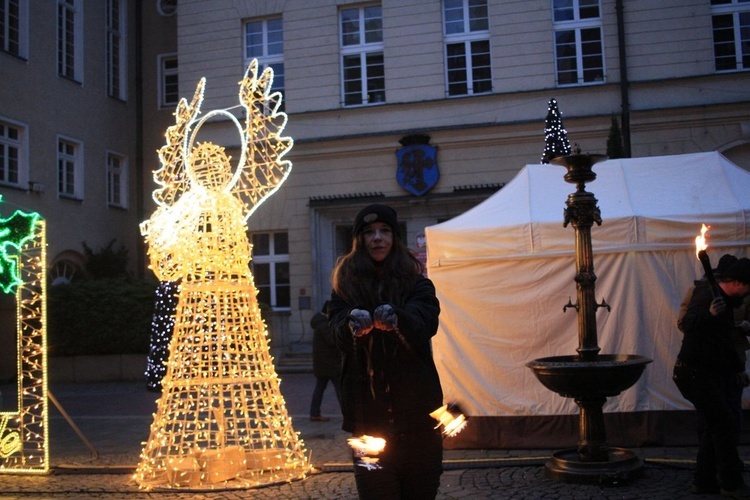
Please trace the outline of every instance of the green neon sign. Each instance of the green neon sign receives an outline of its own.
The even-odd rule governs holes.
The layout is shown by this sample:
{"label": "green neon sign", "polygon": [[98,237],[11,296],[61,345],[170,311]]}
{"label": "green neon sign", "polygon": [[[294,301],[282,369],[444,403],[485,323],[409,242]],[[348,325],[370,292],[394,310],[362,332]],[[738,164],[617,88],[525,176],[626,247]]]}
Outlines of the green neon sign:
{"label": "green neon sign", "polygon": [[[34,237],[36,221],[41,217],[38,213],[26,213],[17,209],[9,218],[0,218],[0,288],[6,293],[12,293],[13,288],[22,283],[18,265],[18,256],[23,246]],[[0,202],[2,202],[2,195],[0,195]]]}

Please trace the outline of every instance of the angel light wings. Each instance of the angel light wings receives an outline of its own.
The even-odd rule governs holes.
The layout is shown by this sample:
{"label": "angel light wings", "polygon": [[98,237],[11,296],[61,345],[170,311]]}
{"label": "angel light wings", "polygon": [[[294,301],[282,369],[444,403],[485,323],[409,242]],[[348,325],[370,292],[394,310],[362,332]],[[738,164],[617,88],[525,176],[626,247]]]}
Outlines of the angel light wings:
{"label": "angel light wings", "polygon": [[[302,441],[292,427],[268,345],[267,331],[258,306],[257,291],[250,270],[251,247],[247,237],[246,220],[263,201],[273,194],[289,175],[291,163],[282,159],[292,146],[292,138],[281,136],[287,116],[278,110],[282,95],[271,92],[273,73],[269,67],[258,76],[258,62],[253,59],[240,85],[240,102],[247,114],[243,125],[226,110],[212,111],[198,119],[206,80],[201,79],[192,101],[181,100],[176,110],[176,123],[167,129],[165,146],[158,151],[162,167],[153,174],[159,187],[153,193],[159,208],[140,227],[147,243],[151,267],[161,281],[180,281],[170,352],[149,439],[145,444],[134,478],[142,488],[203,489],[245,488],[302,478],[311,470]],[[224,148],[210,142],[198,143],[195,135],[212,116],[223,116],[235,124],[242,138],[242,152],[234,172]]]}

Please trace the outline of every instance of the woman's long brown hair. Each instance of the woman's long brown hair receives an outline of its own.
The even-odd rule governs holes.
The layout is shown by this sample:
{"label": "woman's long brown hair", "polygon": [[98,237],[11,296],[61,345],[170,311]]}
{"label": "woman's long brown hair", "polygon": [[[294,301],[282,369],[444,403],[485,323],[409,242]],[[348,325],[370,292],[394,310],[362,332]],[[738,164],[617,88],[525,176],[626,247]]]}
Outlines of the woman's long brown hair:
{"label": "woman's long brown hair", "polygon": [[412,288],[417,278],[423,274],[424,268],[421,262],[415,257],[398,236],[394,233],[391,251],[382,263],[375,262],[369,255],[364,242],[364,237],[361,233],[354,239],[352,249],[349,253],[338,260],[332,275],[332,289],[340,297],[353,306],[363,307],[371,311],[380,304],[389,303],[397,307],[403,305],[406,295]]}

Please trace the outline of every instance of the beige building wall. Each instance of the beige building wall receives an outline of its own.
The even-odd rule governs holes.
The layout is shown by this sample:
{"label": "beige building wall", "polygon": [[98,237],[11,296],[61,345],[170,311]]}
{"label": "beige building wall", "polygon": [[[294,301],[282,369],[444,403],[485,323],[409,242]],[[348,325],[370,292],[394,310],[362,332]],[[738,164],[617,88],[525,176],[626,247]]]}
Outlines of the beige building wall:
{"label": "beige building wall", "polygon": [[[80,50],[76,59],[82,70],[79,81],[59,76],[57,68],[57,2],[21,0],[22,9],[27,13],[28,24],[21,35],[28,40],[27,49],[21,57],[0,50],[0,119],[21,125],[26,132],[23,163],[28,166],[28,177],[18,186],[0,185],[4,203],[0,205],[0,213],[4,214],[13,207],[38,212],[47,219],[48,262],[53,279],[58,272],[68,274],[83,261],[83,241],[96,252],[115,239],[114,249],[122,245],[128,250],[130,271],[136,274],[143,273],[141,239],[138,224],[143,218],[143,171],[154,167],[155,150],[169,121],[158,122],[160,113],[170,120],[172,109],[159,112],[156,106],[156,62],[154,53],[158,50],[176,52],[176,16],[170,19],[159,15],[155,2],[119,0],[126,13],[121,27],[126,69],[122,84],[126,90],[123,99],[109,97],[106,90],[106,1],[76,2],[80,38],[75,41]],[[82,143],[82,189],[80,199],[60,198],[57,188],[57,137],[68,138]],[[108,152],[123,156],[127,163],[123,181],[127,184],[126,201],[122,207],[111,207],[107,201],[107,177],[106,160]],[[43,185],[43,192],[31,192],[26,180]],[[142,109],[148,115],[144,118],[138,113]],[[144,166],[143,149],[148,151]],[[141,48],[146,60],[141,62]],[[139,43],[139,33],[145,38]],[[155,130],[160,130],[154,141]]]}
{"label": "beige building wall", "polygon": [[[24,127],[26,134],[28,180],[43,185],[43,192],[31,192],[24,183],[17,188],[5,185],[0,187],[5,203],[0,206],[4,212],[14,206],[39,213],[48,220],[47,228],[48,254],[51,266],[62,258],[76,260],[82,252],[82,241],[96,251],[115,239],[115,248],[124,245],[131,257],[131,271],[135,271],[136,243],[138,236],[133,209],[140,194],[135,182],[136,162],[136,109],[134,11],[135,1],[124,2],[128,6],[127,25],[123,38],[127,48],[123,64],[127,64],[125,100],[107,96],[105,74],[105,2],[86,2],[85,8],[79,9],[81,37],[75,44],[82,49],[75,59],[81,68],[81,78],[76,81],[59,76],[57,71],[56,2],[20,2],[28,6],[28,52],[23,58],[4,52],[0,55],[0,118],[15,121]],[[79,199],[66,199],[57,195],[57,137],[64,137],[82,143],[83,181]],[[127,200],[124,207],[112,207],[107,204],[107,179],[106,160],[108,152],[123,156],[127,164]]]}
{"label": "beige building wall", "polygon": [[[482,95],[447,98],[442,3],[438,0],[382,0],[386,103],[348,108],[342,105],[339,9],[374,4],[347,0],[180,0],[174,16],[162,16],[156,2],[127,0],[127,96],[123,101],[105,95],[105,1],[76,2],[83,10],[82,82],[60,78],[56,68],[56,2],[21,0],[29,9],[28,52],[21,58],[0,50],[0,119],[22,126],[28,135],[24,155],[29,167],[28,181],[44,184],[44,192],[34,193],[25,186],[0,185],[4,210],[14,207],[39,212],[48,219],[49,264],[80,257],[83,240],[95,251],[114,239],[129,249],[133,271],[149,274],[138,224],[154,211],[152,171],[159,167],[156,150],[163,145],[165,129],[172,124],[174,107],[159,105],[159,55],[178,54],[180,96],[190,99],[201,76],[208,77],[203,110],[237,107],[238,83],[247,67],[244,50],[244,23],[281,14],[284,28],[285,108],[290,118],[285,132],[296,140],[289,157],[295,165],[287,183],[250,218],[250,232],[287,231],[290,240],[291,308],[269,317],[277,347],[310,341],[309,319],[329,293],[329,276],[337,255],[346,246],[346,232],[356,212],[371,201],[393,204],[406,226],[406,242],[417,252],[417,238],[423,228],[459,214],[488,197],[528,163],[539,163],[544,146],[544,121],[550,97],[558,100],[570,141],[581,145],[584,152],[605,153],[611,118],[622,114],[621,69],[627,69],[632,157],[717,150],[750,171],[750,71],[716,73],[714,69],[711,9],[709,0],[624,0],[625,66],[620,59],[616,0],[601,0],[605,80],[591,85],[556,86],[551,0],[488,0],[493,92]],[[396,182],[398,140],[414,133],[428,134],[437,150],[440,178],[434,189],[419,198],[408,193]],[[82,201],[57,197],[56,143],[59,135],[83,142],[85,180]],[[128,203],[124,209],[106,205],[106,152],[122,154],[128,161]],[[219,122],[203,128],[200,136],[236,150],[240,142],[233,127]]]}
{"label": "beige building wall", "polygon": [[[284,186],[249,219],[250,232],[288,231],[290,242],[292,308],[284,314],[286,342],[311,340],[308,320],[329,294],[329,277],[345,232],[357,211],[372,200],[393,204],[407,227],[407,244],[417,251],[416,237],[426,227],[465,211],[512,178],[526,164],[539,162],[544,146],[544,122],[550,97],[558,100],[570,141],[581,145],[584,152],[604,153],[612,116],[621,117],[623,95],[615,0],[601,0],[606,80],[597,84],[566,87],[556,86],[551,2],[547,0],[489,0],[493,93],[468,97],[446,98],[442,4],[439,0],[382,0],[386,104],[346,108],[342,104],[338,11],[343,7],[366,5],[370,3],[329,0],[310,0],[303,2],[215,0],[211,2],[183,0],[178,4],[181,93],[190,97],[199,78],[208,77],[204,110],[236,106],[238,81],[244,71],[243,26],[246,21],[282,15],[284,35],[285,104],[289,119],[286,132],[296,140],[289,157],[295,165]],[[750,171],[750,72],[715,73],[710,5],[707,0],[629,0],[624,3],[624,32],[633,157],[717,150]],[[398,140],[411,133],[427,133],[438,150],[440,178],[435,188],[420,198],[407,193],[396,181]],[[237,147],[236,131],[219,122],[209,134],[214,141]],[[312,310],[297,307],[310,297]]]}
{"label": "beige building wall", "polygon": [[[58,2],[47,0],[20,0],[22,20],[20,34],[22,49],[18,55],[0,47],[0,120],[22,129],[21,176],[18,184],[0,183],[0,216],[7,217],[16,209],[38,213],[47,220],[47,254],[50,282],[57,278],[70,279],[81,275],[84,257],[82,242],[96,252],[114,240],[115,250],[123,245],[129,253],[130,272],[143,275],[138,224],[141,218],[143,194],[140,116],[139,69],[138,7],[143,6],[142,16],[150,19],[142,47],[152,48],[166,41],[176,53],[176,16],[172,21],[174,27],[171,34],[159,20],[156,3],[137,0],[119,0],[124,13],[121,28],[123,49],[122,98],[109,97],[106,86],[106,1],[92,0],[76,2],[76,65],[81,73],[74,79],[59,76],[57,64],[57,26]],[[60,136],[80,143],[82,187],[76,200],[58,196],[57,142]],[[107,204],[107,153],[117,154],[127,160],[122,180],[126,185],[124,204],[117,207]],[[1,345],[15,346],[15,312],[13,296],[4,296],[0,301]],[[0,356],[0,380],[16,376],[14,350],[5,349]]]}

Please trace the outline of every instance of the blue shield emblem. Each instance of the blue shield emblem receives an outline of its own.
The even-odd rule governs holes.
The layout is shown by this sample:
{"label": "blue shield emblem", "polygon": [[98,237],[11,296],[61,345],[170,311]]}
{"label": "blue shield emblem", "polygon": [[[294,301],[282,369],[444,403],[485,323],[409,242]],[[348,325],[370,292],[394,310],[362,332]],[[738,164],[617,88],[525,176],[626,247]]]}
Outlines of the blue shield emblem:
{"label": "blue shield emblem", "polygon": [[428,144],[413,144],[400,149],[396,153],[398,161],[397,178],[399,185],[407,191],[417,196],[421,196],[427,192],[435,186],[439,178],[439,173],[436,156],[437,148]]}

